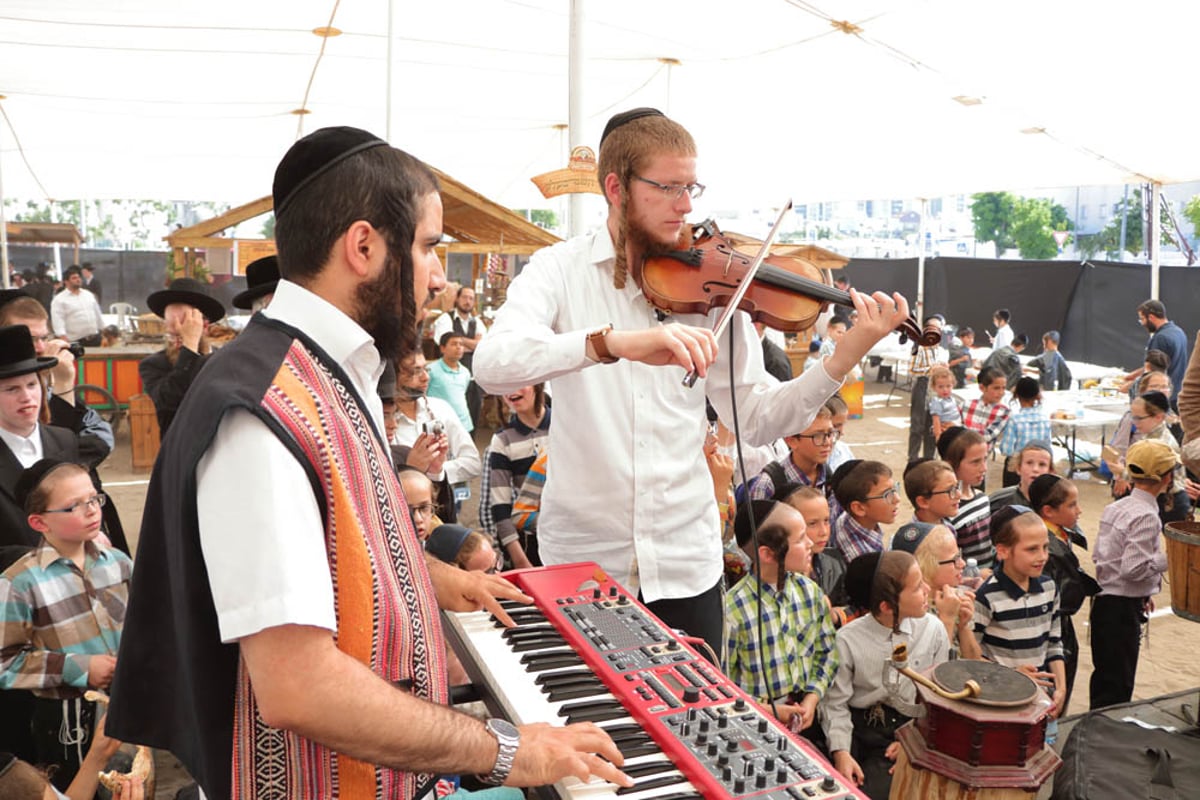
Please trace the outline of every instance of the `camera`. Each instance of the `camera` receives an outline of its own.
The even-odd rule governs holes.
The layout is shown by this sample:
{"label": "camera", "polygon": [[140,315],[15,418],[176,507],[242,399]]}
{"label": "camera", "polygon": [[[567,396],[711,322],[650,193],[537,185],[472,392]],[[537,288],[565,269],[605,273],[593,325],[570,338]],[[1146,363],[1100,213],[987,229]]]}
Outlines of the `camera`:
{"label": "camera", "polygon": [[85,352],[85,348],[80,342],[71,342],[66,349],[72,354],[75,359],[78,359],[82,358]]}
{"label": "camera", "polygon": [[427,421],[423,423],[423,433],[434,436],[440,436],[444,434],[444,423],[438,420],[431,421]]}

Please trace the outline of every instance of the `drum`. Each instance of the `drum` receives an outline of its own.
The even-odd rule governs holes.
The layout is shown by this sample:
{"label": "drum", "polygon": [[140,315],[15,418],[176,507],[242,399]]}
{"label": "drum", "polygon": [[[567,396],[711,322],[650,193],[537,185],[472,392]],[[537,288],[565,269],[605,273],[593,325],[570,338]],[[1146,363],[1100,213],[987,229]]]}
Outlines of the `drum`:
{"label": "drum", "polygon": [[[1045,732],[1052,701],[1027,675],[992,662],[961,660],[941,663],[924,674],[947,693],[961,690],[969,679],[980,685],[980,696],[967,700],[949,699],[921,683],[916,683],[917,693],[925,708],[925,715],[899,730],[897,736],[913,766],[967,787],[1036,790],[1062,764],[1058,756],[1045,745]],[[936,779],[925,775],[924,783]]]}

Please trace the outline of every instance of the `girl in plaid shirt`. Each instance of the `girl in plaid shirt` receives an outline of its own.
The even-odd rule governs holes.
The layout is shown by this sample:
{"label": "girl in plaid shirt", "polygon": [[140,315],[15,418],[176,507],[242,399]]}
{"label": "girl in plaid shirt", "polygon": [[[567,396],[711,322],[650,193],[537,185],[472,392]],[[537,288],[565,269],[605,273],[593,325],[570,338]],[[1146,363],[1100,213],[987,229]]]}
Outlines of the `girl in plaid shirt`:
{"label": "girl in plaid shirt", "polygon": [[78,770],[92,736],[96,705],[82,700],[86,689],[106,689],[112,678],[125,615],[132,564],[126,554],[98,543],[105,497],[97,493],[84,466],[43,458],[25,471],[16,486],[16,498],[28,513],[29,525],[44,537],[37,547],[0,574],[0,690],[29,689],[36,698],[31,730],[39,763],[58,766],[51,779],[56,787],[65,791]]}

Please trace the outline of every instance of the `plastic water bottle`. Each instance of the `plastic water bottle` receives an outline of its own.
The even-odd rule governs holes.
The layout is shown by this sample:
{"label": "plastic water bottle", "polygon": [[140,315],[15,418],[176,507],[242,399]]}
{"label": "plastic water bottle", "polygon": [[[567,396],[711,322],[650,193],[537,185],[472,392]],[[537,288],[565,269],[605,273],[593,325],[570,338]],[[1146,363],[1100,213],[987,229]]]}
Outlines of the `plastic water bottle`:
{"label": "plastic water bottle", "polygon": [[973,591],[978,589],[982,584],[983,581],[977,559],[973,558],[968,558],[961,577],[961,584],[968,587]]}

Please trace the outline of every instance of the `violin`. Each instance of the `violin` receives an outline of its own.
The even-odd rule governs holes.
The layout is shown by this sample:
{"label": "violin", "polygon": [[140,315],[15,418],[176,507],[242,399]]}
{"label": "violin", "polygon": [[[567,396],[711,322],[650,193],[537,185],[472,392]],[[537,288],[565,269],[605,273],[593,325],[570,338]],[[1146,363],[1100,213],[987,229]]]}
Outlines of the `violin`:
{"label": "violin", "polygon": [[[652,305],[662,312],[708,314],[712,308],[728,306],[755,259],[736,250],[732,242],[722,234],[713,219],[694,225],[689,249],[670,251],[645,259],[641,265],[640,284],[643,293]],[[823,283],[821,271],[807,262],[787,257],[766,256],[737,307],[750,314],[752,320],[783,331],[796,332],[810,328],[830,303],[854,307],[850,294]],[[923,330],[911,314],[898,328],[901,344],[911,341],[914,355],[919,346],[933,347],[941,342],[941,332],[932,326]]]}

